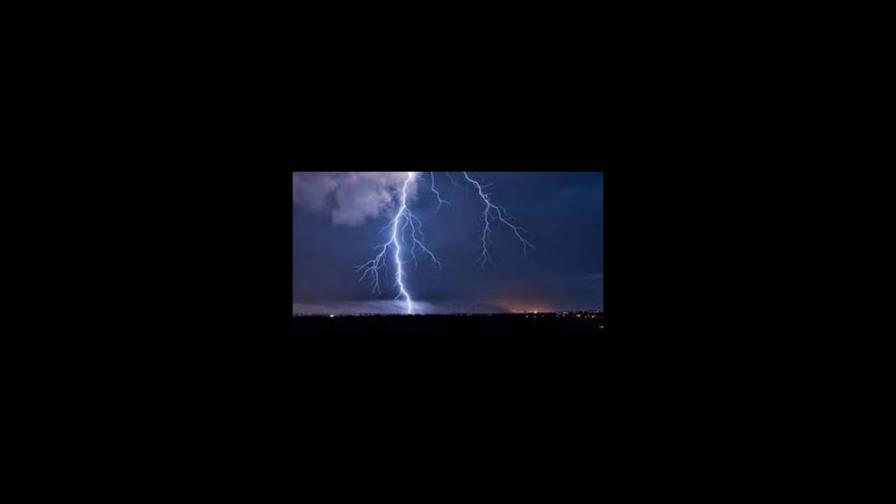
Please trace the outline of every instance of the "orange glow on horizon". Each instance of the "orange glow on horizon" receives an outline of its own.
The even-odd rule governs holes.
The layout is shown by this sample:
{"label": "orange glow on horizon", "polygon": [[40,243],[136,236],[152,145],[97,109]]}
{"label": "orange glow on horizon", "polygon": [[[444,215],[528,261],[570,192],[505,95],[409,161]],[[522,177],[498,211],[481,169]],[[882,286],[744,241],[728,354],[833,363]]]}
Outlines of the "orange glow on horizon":
{"label": "orange glow on horizon", "polygon": [[504,309],[505,311],[516,314],[537,314],[551,313],[558,310],[552,303],[546,301],[538,296],[534,293],[523,293],[517,297],[501,299],[490,303]]}
{"label": "orange glow on horizon", "polygon": [[511,313],[520,314],[530,314],[549,313],[555,311],[551,308],[548,308],[543,306],[523,305],[517,305],[507,308]]}

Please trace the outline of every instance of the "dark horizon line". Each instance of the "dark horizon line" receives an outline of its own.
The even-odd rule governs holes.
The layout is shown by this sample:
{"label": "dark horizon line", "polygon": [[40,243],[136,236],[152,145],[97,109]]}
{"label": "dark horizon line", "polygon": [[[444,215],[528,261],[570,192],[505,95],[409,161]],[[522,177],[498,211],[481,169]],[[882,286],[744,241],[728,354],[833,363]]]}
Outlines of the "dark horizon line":
{"label": "dark horizon line", "polygon": [[417,313],[413,314],[395,313],[362,313],[342,314],[320,313],[294,313],[293,317],[310,316],[319,316],[323,317],[336,316],[344,317],[359,316],[442,316],[465,315],[532,315],[570,313],[604,313],[603,309],[587,309],[585,310],[538,311],[524,312],[465,312],[443,313]]}

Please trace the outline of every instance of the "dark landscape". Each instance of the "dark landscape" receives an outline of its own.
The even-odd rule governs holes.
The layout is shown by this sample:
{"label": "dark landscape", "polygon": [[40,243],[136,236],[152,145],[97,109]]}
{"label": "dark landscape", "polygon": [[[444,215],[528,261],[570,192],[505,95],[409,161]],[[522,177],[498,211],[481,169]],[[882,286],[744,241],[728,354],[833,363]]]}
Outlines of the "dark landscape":
{"label": "dark landscape", "polygon": [[293,321],[293,335],[299,337],[327,337],[376,338],[390,337],[397,338],[416,337],[505,339],[510,340],[528,338],[599,337],[604,333],[604,317],[602,312],[566,312],[562,313],[497,314],[408,315],[294,316]]}

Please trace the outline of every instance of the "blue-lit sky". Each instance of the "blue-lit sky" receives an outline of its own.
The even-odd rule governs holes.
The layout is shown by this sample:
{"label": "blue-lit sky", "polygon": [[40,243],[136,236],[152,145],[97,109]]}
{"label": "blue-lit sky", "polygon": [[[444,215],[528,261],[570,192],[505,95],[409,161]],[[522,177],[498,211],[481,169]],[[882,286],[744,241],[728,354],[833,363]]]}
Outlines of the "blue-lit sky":
{"label": "blue-lit sky", "polygon": [[[469,172],[470,177],[482,183],[494,204],[504,207],[514,223],[529,231],[524,235],[536,248],[523,254],[522,245],[510,229],[492,220],[489,250],[492,262],[483,266],[477,263],[480,255],[484,205],[475,187],[464,179],[462,172],[435,172],[435,187],[449,204],[437,209],[437,199],[430,189],[430,174],[424,171],[409,186],[408,207],[422,222],[426,245],[442,263],[441,271],[418,249],[418,268],[411,263],[404,264],[404,283],[413,300],[416,313],[544,311],[565,311],[603,308],[603,177],[601,172]],[[388,270],[380,277],[381,294],[374,294],[353,268],[375,257],[375,247],[390,240],[388,225],[398,207],[401,189],[407,172],[297,172],[293,174],[293,300],[295,313],[404,313],[404,302],[394,300],[398,291],[394,284],[394,266],[389,252]],[[407,252],[402,259],[411,261]]]}

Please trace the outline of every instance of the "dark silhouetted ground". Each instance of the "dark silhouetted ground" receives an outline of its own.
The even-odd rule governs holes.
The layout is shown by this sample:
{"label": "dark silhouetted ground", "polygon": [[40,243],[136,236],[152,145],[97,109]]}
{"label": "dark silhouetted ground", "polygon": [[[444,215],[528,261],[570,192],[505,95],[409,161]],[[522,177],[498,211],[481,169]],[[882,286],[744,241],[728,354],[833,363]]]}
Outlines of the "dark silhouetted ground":
{"label": "dark silhouetted ground", "polygon": [[330,336],[353,337],[436,337],[508,339],[560,337],[598,337],[604,333],[603,313],[579,312],[564,314],[433,315],[396,316],[298,316],[293,319],[293,336],[322,337]]}

